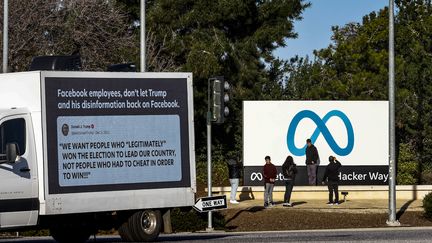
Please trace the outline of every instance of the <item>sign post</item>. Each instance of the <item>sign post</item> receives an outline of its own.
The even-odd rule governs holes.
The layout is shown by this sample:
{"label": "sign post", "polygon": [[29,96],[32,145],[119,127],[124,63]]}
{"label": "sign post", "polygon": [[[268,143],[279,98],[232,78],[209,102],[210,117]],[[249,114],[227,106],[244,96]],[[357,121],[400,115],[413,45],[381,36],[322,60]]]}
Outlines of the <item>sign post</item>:
{"label": "sign post", "polygon": [[[208,101],[207,122],[207,169],[208,189],[208,197],[212,197],[212,168],[211,159],[212,161],[211,154],[211,121],[212,123],[211,116],[212,116],[211,111],[211,82],[209,78],[208,85]],[[210,210],[208,213],[208,222],[207,231],[211,231],[213,230],[212,221],[212,213]]]}

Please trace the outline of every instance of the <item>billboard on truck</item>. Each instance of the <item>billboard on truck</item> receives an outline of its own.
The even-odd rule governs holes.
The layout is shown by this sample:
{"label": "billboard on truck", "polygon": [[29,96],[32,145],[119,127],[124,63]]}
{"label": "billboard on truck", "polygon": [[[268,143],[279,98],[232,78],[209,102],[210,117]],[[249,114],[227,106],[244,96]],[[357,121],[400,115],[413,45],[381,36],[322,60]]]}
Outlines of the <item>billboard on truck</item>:
{"label": "billboard on truck", "polygon": [[48,194],[57,194],[144,189],[191,187],[191,160],[193,159],[191,129],[192,108],[188,99],[191,99],[191,77],[170,77],[134,78],[109,76],[81,77],[62,75],[46,75],[42,78],[42,101],[44,125],[44,133],[46,144],[46,167],[48,180]]}
{"label": "billboard on truck", "polygon": [[246,185],[263,185],[262,168],[264,164],[264,156],[269,155],[272,159],[272,163],[278,167],[278,173],[277,184],[282,185],[283,176],[280,172],[283,163],[288,155],[292,155],[299,170],[296,180],[296,185],[307,185],[307,173],[305,163],[305,157],[306,139],[310,138],[318,150],[320,158],[320,165],[318,171],[318,180],[321,180],[330,155],[334,156],[343,164],[339,176],[341,184],[360,185],[376,185],[388,183],[388,163],[389,149],[388,144],[389,138],[388,101],[243,101],[243,130],[244,164],[245,168],[244,179]]}

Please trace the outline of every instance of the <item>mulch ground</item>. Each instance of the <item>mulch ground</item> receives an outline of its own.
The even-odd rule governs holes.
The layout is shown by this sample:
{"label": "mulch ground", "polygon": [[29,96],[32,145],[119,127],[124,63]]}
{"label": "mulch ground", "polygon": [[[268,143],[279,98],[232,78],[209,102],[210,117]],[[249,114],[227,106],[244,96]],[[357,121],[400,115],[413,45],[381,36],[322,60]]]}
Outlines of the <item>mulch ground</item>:
{"label": "mulch ground", "polygon": [[[259,206],[246,209],[229,209],[221,212],[226,221],[226,229],[230,231],[267,231],[290,230],[325,229],[354,228],[365,228],[386,227],[386,221],[389,216],[385,213],[379,213],[363,212],[357,213],[344,211],[339,213],[337,210],[331,211],[316,211],[285,208],[277,208],[265,209]],[[408,211],[399,216],[399,222],[404,226],[432,226],[432,222],[423,217],[423,212]]]}

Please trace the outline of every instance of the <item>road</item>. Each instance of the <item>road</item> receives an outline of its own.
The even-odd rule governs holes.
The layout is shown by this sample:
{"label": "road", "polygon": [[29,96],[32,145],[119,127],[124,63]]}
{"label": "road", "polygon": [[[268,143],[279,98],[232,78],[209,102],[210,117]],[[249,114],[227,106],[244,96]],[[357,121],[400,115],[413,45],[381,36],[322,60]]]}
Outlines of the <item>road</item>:
{"label": "road", "polygon": [[[325,242],[419,242],[430,242],[432,238],[432,227],[422,228],[396,228],[374,229],[359,229],[337,230],[291,231],[268,232],[232,233],[219,232],[211,233],[185,233],[169,235],[161,235],[158,242],[191,242],[195,243],[212,241],[235,242]],[[55,243],[50,237],[35,237],[33,238],[0,239],[0,243]],[[97,237],[96,242],[100,243],[121,242],[119,236],[105,236],[101,237]],[[89,243],[95,241],[91,240]]]}

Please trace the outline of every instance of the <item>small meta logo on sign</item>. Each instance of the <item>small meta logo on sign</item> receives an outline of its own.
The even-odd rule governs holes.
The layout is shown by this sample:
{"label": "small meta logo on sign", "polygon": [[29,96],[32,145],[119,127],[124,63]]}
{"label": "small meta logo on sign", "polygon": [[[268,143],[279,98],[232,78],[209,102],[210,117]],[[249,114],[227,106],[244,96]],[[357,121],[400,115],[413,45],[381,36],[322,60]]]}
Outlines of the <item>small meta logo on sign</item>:
{"label": "small meta logo on sign", "polygon": [[[296,114],[293,118],[289,126],[287,134],[287,145],[289,150],[293,155],[298,156],[304,156],[305,154],[306,145],[300,148],[296,147],[294,140],[296,131],[301,120],[307,118],[311,119],[317,126],[310,138],[313,144],[315,142],[321,133],[327,142],[330,147],[337,155],[341,156],[345,156],[351,153],[354,147],[354,134],[353,127],[348,117],[342,112],[338,110],[333,110],[329,112],[321,119],[317,114],[312,111],[308,110],[303,110]],[[330,132],[325,123],[332,117],[339,117],[344,124],[347,132],[348,139],[348,143],[345,148],[341,148],[336,142],[333,136]]]}

